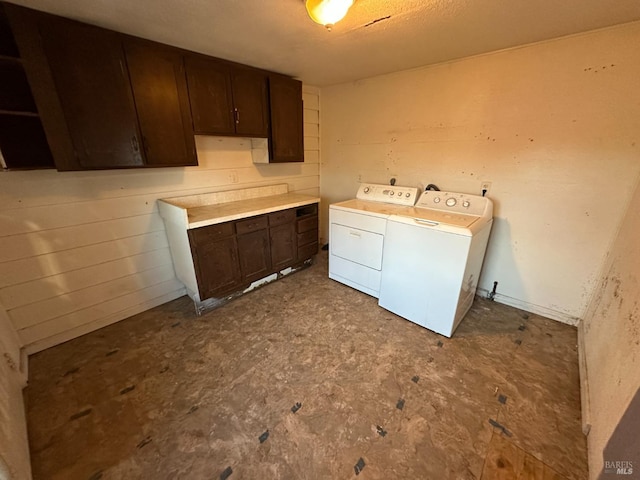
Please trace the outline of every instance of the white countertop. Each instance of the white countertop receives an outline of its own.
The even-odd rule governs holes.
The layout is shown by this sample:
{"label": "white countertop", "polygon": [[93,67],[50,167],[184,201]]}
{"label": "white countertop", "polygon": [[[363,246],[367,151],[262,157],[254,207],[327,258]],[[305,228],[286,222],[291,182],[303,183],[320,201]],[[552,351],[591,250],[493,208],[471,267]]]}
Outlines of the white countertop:
{"label": "white countertop", "polygon": [[315,196],[296,193],[289,193],[287,184],[270,185],[234,190],[211,192],[160,199],[158,205],[161,216],[171,225],[180,226],[183,232],[187,230],[273,212],[320,202],[320,198]]}
{"label": "white countertop", "polygon": [[277,195],[241,200],[224,203],[187,208],[187,213],[188,229],[196,228],[273,212],[316,203],[320,201],[319,197],[294,193],[287,193]]}

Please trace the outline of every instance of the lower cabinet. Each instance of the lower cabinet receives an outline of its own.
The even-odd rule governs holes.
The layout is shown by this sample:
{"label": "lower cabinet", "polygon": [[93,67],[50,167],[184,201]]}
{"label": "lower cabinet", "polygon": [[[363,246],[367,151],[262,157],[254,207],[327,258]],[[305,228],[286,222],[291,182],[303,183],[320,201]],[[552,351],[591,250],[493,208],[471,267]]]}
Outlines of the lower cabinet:
{"label": "lower cabinet", "polygon": [[238,235],[237,239],[240,262],[240,268],[243,281],[250,282],[264,277],[271,273],[269,238],[267,229],[262,229],[254,232]]}
{"label": "lower cabinet", "polygon": [[298,259],[303,260],[309,258],[318,252],[318,204],[312,204],[307,206],[301,207],[296,210],[297,254]]}
{"label": "lower cabinet", "polygon": [[199,291],[200,298],[205,299],[224,294],[234,290],[242,281],[241,277],[237,242],[232,223],[226,223],[189,230],[189,238]]}
{"label": "lower cabinet", "polygon": [[280,270],[289,266],[295,262],[296,258],[296,232],[294,223],[288,223],[270,228],[271,258],[271,263],[274,270]]}
{"label": "lower cabinet", "polygon": [[272,268],[277,271],[292,265],[297,260],[296,251],[296,209],[289,209],[277,212],[268,215],[270,229],[269,231],[271,248],[270,252]]}
{"label": "lower cabinet", "polygon": [[222,296],[247,287],[252,282],[302,262],[318,252],[318,230],[317,203],[312,205],[289,209],[245,219],[188,230],[189,239],[199,292],[201,300]]}

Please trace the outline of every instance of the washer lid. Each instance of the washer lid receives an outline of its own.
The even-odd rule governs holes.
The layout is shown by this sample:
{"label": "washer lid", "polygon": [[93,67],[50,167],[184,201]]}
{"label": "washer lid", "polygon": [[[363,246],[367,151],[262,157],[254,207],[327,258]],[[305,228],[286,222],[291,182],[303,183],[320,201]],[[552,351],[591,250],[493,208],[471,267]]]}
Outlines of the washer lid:
{"label": "washer lid", "polygon": [[464,228],[470,228],[474,223],[482,218],[481,216],[477,215],[466,214],[426,208],[420,208],[412,207],[410,215],[404,215],[406,216],[410,216],[420,222],[430,222]]}

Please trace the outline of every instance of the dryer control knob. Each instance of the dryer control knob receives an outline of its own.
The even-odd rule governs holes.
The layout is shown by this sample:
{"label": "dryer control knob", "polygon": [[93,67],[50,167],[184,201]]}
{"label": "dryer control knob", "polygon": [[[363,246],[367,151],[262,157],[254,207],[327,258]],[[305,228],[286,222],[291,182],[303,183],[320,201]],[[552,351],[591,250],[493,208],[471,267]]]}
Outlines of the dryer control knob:
{"label": "dryer control knob", "polygon": [[447,206],[451,207],[455,206],[457,202],[456,199],[451,197],[447,199],[446,204]]}
{"label": "dryer control knob", "polygon": [[470,202],[468,201],[464,201],[462,205],[463,207],[468,208],[470,206]]}
{"label": "dryer control knob", "polygon": [[441,201],[440,197],[435,197],[433,200],[434,203],[439,203]]}
{"label": "dryer control knob", "polygon": [[392,191],[394,190],[390,191],[390,195],[394,195],[394,191]]}
{"label": "dryer control knob", "polygon": [[406,196],[408,199],[411,195],[408,191],[405,196]]}
{"label": "dryer control knob", "polygon": [[364,191],[365,194],[369,193],[370,189],[370,187],[365,187],[363,191]]}

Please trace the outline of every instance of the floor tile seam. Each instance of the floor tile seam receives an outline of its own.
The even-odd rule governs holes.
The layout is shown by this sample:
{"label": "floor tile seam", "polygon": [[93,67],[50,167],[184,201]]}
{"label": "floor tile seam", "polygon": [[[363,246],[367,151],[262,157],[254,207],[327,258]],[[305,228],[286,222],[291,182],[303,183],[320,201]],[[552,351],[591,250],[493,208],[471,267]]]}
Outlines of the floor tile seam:
{"label": "floor tile seam", "polygon": [[487,463],[488,457],[488,455],[491,449],[491,444],[492,444],[495,433],[495,431],[492,431],[491,434],[487,447],[486,451],[484,454],[483,459],[483,463],[481,472],[480,476],[477,480],[493,480],[491,479],[485,479],[484,477],[485,467]]}
{"label": "floor tile seam", "polygon": [[[503,435],[504,440],[508,442],[512,446],[524,453],[525,455],[529,455],[542,464],[546,467],[553,471],[560,479],[565,480],[573,480],[568,477],[560,473],[557,469],[553,467],[533,453],[527,450],[516,443],[507,435]],[[493,435],[497,434],[494,430]]]}
{"label": "floor tile seam", "polygon": [[[491,449],[491,444],[493,439],[496,434],[495,428],[490,423],[491,417],[486,419],[486,423],[489,427],[491,432],[491,437],[490,435],[489,441],[486,445],[483,457],[484,458],[483,463],[482,469],[478,480],[483,480],[484,469],[487,459],[489,453]],[[503,405],[498,403],[494,408],[493,412],[495,413],[494,418],[499,422],[499,416],[502,409]],[[485,480],[491,480],[490,478]]]}
{"label": "floor tile seam", "polygon": [[[516,443],[510,437],[506,437],[506,440],[514,446],[521,450],[525,453],[532,456],[532,457],[552,470],[560,477],[564,480],[573,480],[568,476],[562,474],[554,467],[550,465],[536,454],[527,450]],[[498,422],[502,424],[503,419],[506,414],[506,405],[501,405],[500,410],[496,418]],[[504,425],[504,426],[513,436],[513,432],[509,430],[508,425]]]}

